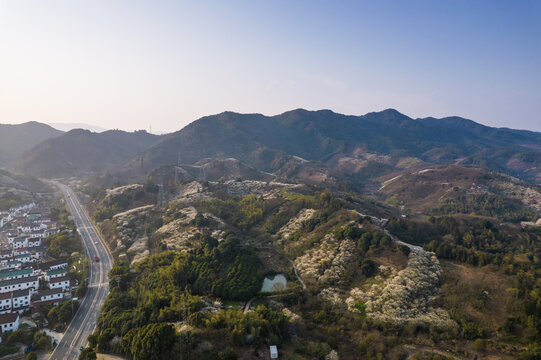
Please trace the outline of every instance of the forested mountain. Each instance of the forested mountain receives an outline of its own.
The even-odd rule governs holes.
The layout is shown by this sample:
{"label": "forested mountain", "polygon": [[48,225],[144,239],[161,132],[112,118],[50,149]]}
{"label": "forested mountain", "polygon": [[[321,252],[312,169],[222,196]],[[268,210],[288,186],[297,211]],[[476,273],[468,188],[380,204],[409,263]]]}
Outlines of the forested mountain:
{"label": "forested mountain", "polygon": [[[81,359],[91,359],[95,352],[115,353],[134,359],[168,358],[199,359],[267,359],[269,343],[277,345],[283,359],[438,359],[468,358],[537,359],[541,356],[540,297],[541,194],[535,185],[496,170],[503,170],[537,182],[541,133],[489,128],[461,118],[412,119],[391,109],[358,117],[323,111],[297,110],[276,116],[227,113],[205,117],[155,143],[119,167],[87,182],[81,189],[92,190],[86,205],[117,262],[109,275],[111,290]],[[371,192],[351,185],[364,180],[372,186]],[[95,187],[120,182],[123,186]]]}
{"label": "forested mountain", "polygon": [[159,141],[160,137],[143,131],[129,132],[114,130],[107,131],[100,133],[94,133],[87,130],[74,129],[56,138],[44,141],[22,155],[20,159],[14,164],[14,168],[18,171],[36,176],[49,177],[80,175],[85,175],[102,172],[113,168]]}
{"label": "forested mountain", "polygon": [[26,123],[13,125],[11,124],[0,124],[0,167],[4,167],[14,162],[21,154],[37,145],[44,140],[60,136],[63,132],[56,129],[48,125],[36,122],[28,122]]}
{"label": "forested mountain", "polygon": [[[422,210],[417,201],[432,181],[438,197],[445,193],[444,178],[458,185],[458,192],[469,199],[472,181],[486,180],[478,186],[487,192],[508,178],[484,169],[442,166],[429,171],[403,175],[381,190],[402,195],[386,204],[354,192],[334,191],[317,186],[240,178],[256,175],[250,172],[208,181],[186,175],[174,180],[168,166],[168,175],[152,173],[144,183],[98,190],[86,204],[117,261],[109,275],[111,290],[99,316],[97,328],[91,336],[85,354],[114,353],[135,359],[225,359],[265,359],[269,344],[276,344],[283,359],[452,359],[459,358],[538,359],[541,336],[538,313],[540,248],[541,234],[539,224],[520,224],[521,211],[536,220],[541,212],[519,201],[509,203],[505,197],[480,202],[444,203],[447,207],[426,206],[426,213],[402,213],[406,206]],[[279,273],[284,281],[264,287]],[[155,181],[163,181],[163,198],[159,201],[159,188]],[[417,189],[401,190],[421,182]],[[484,192],[478,195],[488,197],[493,194]]]}
{"label": "forested mountain", "polygon": [[[431,163],[448,163],[477,164],[537,182],[541,181],[541,133],[489,127],[459,117],[414,119],[391,109],[359,116],[349,116],[335,113],[329,110],[309,111],[299,109],[270,117],[258,114],[242,114],[227,112],[201,118],[177,132],[171,134],[133,159],[124,168],[128,171],[144,174],[161,165],[177,163],[179,157],[183,163],[190,164],[206,157],[233,157],[266,171],[280,170],[293,156],[316,162],[327,168],[341,168],[338,160],[345,159],[349,161],[375,163],[379,166],[393,168],[401,159],[410,158]],[[378,159],[377,155],[386,157]],[[363,168],[362,164],[355,169]]]}

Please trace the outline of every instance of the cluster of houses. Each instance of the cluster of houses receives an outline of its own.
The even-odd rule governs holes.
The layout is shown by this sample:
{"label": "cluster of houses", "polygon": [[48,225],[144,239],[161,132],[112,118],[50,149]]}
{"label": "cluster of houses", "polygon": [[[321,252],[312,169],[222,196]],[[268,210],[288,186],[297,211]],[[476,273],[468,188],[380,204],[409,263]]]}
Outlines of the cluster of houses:
{"label": "cluster of houses", "polygon": [[39,208],[36,204],[32,203],[0,213],[0,332],[17,330],[19,323],[19,315],[31,308],[37,309],[45,305],[56,304],[64,300],[71,288],[71,283],[68,274],[68,260],[47,259],[46,253],[47,249],[41,244],[43,239],[58,232],[57,224],[50,219],[49,209]]}

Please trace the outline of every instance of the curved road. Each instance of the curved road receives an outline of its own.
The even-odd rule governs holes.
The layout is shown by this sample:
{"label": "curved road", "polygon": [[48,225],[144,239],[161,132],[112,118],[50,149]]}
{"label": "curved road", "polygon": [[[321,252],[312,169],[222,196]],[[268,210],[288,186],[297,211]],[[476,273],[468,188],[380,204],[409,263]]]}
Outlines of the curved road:
{"label": "curved road", "polygon": [[[62,192],[65,198],[75,222],[77,229],[81,237],[88,256],[90,260],[89,284],[87,292],[78,310],[50,358],[52,360],[78,359],[80,351],[79,349],[86,346],[88,337],[93,331],[96,325],[97,319],[100,309],[103,304],[108,292],[108,274],[112,265],[112,260],[107,250],[94,226],[91,222],[87,214],[82,207],[75,194],[68,186],[55,182],[54,183]],[[100,261],[95,263],[93,259],[97,253]]]}

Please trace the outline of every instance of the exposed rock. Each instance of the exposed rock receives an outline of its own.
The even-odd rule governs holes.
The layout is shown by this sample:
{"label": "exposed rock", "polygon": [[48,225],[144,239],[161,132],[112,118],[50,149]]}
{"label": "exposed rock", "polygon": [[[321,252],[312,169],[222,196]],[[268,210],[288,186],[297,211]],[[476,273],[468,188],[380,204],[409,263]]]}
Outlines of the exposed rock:
{"label": "exposed rock", "polygon": [[330,353],[326,355],[325,360],[339,360],[339,356],[336,350],[331,350],[331,352]]}
{"label": "exposed rock", "polygon": [[148,245],[148,237],[144,236],[135,240],[134,242],[127,251],[127,255],[133,256],[132,264],[133,264],[144,259],[149,254]]}
{"label": "exposed rock", "polygon": [[[228,180],[222,184],[227,192],[231,194],[239,195],[244,196],[249,194],[253,194],[262,195],[266,198],[270,198],[279,193],[279,188],[287,188],[292,189],[300,187],[302,185],[294,184],[290,184],[272,181],[246,180],[241,181],[233,180]],[[217,185],[221,183],[212,183]]]}
{"label": "exposed rock", "polygon": [[154,205],[141,206],[143,207],[136,208],[117,214],[113,218],[113,222],[116,226],[116,233],[118,237],[116,241],[116,247],[115,252],[119,253],[123,252],[127,249],[128,256],[132,257],[132,263],[140,261],[149,255],[148,243],[148,239],[146,235],[146,222],[150,214],[154,209]]}
{"label": "exposed rock", "polygon": [[127,185],[118,187],[111,189],[107,189],[106,192],[106,198],[111,196],[118,195],[130,192],[134,192],[143,189],[143,185],[139,184],[129,184],[131,185]]}
{"label": "exposed rock", "polygon": [[313,209],[302,209],[296,216],[289,220],[289,222],[285,225],[278,231],[278,235],[283,237],[284,239],[288,239],[293,233],[301,229],[302,223],[307,220],[311,218],[317,211]]}
{"label": "exposed rock", "polygon": [[359,301],[366,305],[366,315],[374,319],[400,325],[411,321],[429,324],[441,329],[457,326],[450,318],[447,312],[442,309],[436,309],[430,306],[439,289],[439,283],[442,269],[437,258],[433,253],[427,252],[418,247],[412,246],[407,267],[394,275],[390,276],[388,280],[379,285],[377,283],[365,290],[358,288],[352,289],[346,302],[352,311],[357,311],[354,306]]}
{"label": "exposed rock", "polygon": [[342,307],[344,306],[344,302],[341,297],[340,294],[340,290],[336,288],[326,288],[320,292],[319,297],[336,307]]}
{"label": "exposed rock", "polygon": [[131,215],[132,215],[148,210],[152,210],[154,207],[154,205],[147,205],[140,207],[131,209],[114,215],[112,219],[122,219],[123,224],[124,223],[128,223],[127,222],[126,218]]}
{"label": "exposed rock", "polygon": [[513,181],[500,181],[496,182],[496,188],[504,192],[509,196],[516,199],[520,200],[524,204],[531,207],[537,211],[541,211],[541,193],[535,189],[522,185],[516,181],[517,180]]}
{"label": "exposed rock", "polygon": [[139,262],[143,260],[147,257],[149,256],[149,251],[150,250],[146,249],[143,251],[138,253],[137,252],[133,258],[131,263],[132,265]]}
{"label": "exposed rock", "polygon": [[356,245],[351,239],[345,239],[341,241],[336,240],[333,235],[327,234],[320,245],[305,252],[306,253],[295,260],[295,264],[303,279],[323,285],[329,285],[342,283],[344,279],[344,274],[354,261],[355,257]]}
{"label": "exposed rock", "polygon": [[[194,244],[191,243],[194,235],[201,234],[203,229],[199,229],[191,224],[197,214],[197,210],[192,205],[179,210],[181,217],[168,223],[159,228],[155,233],[159,237],[161,238],[161,243],[165,244],[169,249],[180,250],[188,250],[192,248]],[[211,235],[220,241],[223,239],[224,231],[222,230],[226,225],[223,220],[210,213],[202,213],[203,216],[209,219],[214,223],[211,230]]]}
{"label": "exposed rock", "polygon": [[193,181],[186,184],[180,186],[179,194],[175,198],[171,200],[171,203],[178,203],[191,204],[198,201],[207,199],[211,198],[211,194],[206,191],[205,190],[202,184],[196,181]]}
{"label": "exposed rock", "polygon": [[193,181],[189,183],[182,186],[180,192],[179,196],[182,197],[188,197],[203,192],[203,187],[200,183],[196,181]]}
{"label": "exposed rock", "polygon": [[303,322],[303,321],[302,317],[297,314],[293,312],[288,308],[283,308],[281,311],[283,315],[284,315],[289,318],[289,321],[293,323],[299,323]]}
{"label": "exposed rock", "polygon": [[189,206],[179,210],[179,218],[168,223],[159,228],[156,232],[159,234],[163,234],[167,235],[175,233],[180,227],[185,226],[190,224],[190,222],[194,220],[197,214],[197,210],[193,207]]}

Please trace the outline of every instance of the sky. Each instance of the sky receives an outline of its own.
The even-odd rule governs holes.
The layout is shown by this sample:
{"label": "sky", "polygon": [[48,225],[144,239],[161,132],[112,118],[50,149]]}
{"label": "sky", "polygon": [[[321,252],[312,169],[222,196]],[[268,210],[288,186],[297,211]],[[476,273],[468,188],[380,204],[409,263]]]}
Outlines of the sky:
{"label": "sky", "polygon": [[50,123],[85,123],[103,127],[129,130],[144,129],[159,133],[178,130],[202,116],[228,111],[274,115],[297,108],[328,109],[341,113],[357,115],[392,107],[413,118],[428,117],[462,116],[487,125],[541,131],[541,1],[339,1],[252,1],[151,1],[117,0],[83,1],[0,0],[0,123],[35,121]]}

